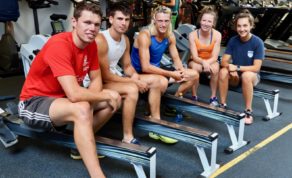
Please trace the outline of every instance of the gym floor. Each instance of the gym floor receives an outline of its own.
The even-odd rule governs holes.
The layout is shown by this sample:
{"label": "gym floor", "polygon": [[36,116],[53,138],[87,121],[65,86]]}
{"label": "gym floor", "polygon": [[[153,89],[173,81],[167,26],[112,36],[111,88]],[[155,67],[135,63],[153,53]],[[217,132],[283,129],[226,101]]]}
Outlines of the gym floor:
{"label": "gym floor", "polygon": [[[254,177],[258,178],[265,177],[274,178],[285,177],[291,177],[292,171],[292,144],[291,139],[292,135],[291,108],[292,103],[291,86],[278,83],[274,83],[263,81],[257,87],[271,90],[280,89],[280,95],[278,111],[284,113],[280,116],[270,121],[263,121],[262,119],[266,114],[265,105],[261,98],[254,97],[253,107],[254,109],[254,124],[245,127],[245,132],[244,139],[251,143],[231,154],[225,154],[224,150],[230,143],[230,141],[226,126],[220,122],[195,116],[191,119],[185,119],[181,124],[200,128],[219,133],[217,156],[217,162],[221,167],[215,172],[214,177],[223,178],[250,178]],[[88,177],[88,174],[82,162],[70,159],[69,150],[66,148],[48,143],[44,140],[35,140],[21,137],[18,144],[12,148],[6,149],[0,145],[0,178],[5,178],[9,177],[14,178],[28,177],[33,178],[45,177],[72,178]],[[162,178],[189,178],[198,177],[203,170],[196,150],[194,146],[180,142],[174,145],[167,145],[148,138],[147,133],[135,129],[135,136],[140,139],[142,144],[148,146],[153,146],[157,148],[157,177]],[[128,178],[136,177],[134,169],[129,163],[106,157],[107,158],[100,159],[101,165],[108,178]],[[0,96],[5,95],[13,95],[18,96],[24,80],[24,76],[17,76],[6,78],[0,78],[1,87],[0,92]],[[121,139],[121,122],[111,121],[100,131],[101,135],[117,139]],[[242,95],[238,93],[229,92],[228,103],[233,110],[240,111],[244,110]],[[207,102],[210,91],[208,86],[201,85],[199,89],[199,97]],[[1,101],[0,107],[5,107],[7,101]],[[166,120],[172,121],[174,118],[165,117]],[[141,112],[142,104],[140,104],[138,111]],[[174,86],[168,90],[172,91],[176,88]],[[146,173],[149,169],[144,167]]]}

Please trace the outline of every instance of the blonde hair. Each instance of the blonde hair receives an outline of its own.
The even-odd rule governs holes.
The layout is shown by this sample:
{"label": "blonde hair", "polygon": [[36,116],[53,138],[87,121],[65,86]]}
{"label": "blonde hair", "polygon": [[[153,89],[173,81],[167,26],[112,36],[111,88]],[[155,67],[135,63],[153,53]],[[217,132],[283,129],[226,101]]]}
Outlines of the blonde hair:
{"label": "blonde hair", "polygon": [[157,9],[156,7],[152,13],[152,18],[151,22],[148,26],[148,28],[150,32],[151,35],[156,35],[158,34],[155,24],[155,20],[156,20],[155,18],[158,13],[162,13],[171,15],[170,16],[170,20],[169,18],[170,21],[168,27],[168,29],[165,35],[166,39],[167,38],[172,34],[172,29],[171,18],[172,12],[170,8],[163,6],[158,6]]}

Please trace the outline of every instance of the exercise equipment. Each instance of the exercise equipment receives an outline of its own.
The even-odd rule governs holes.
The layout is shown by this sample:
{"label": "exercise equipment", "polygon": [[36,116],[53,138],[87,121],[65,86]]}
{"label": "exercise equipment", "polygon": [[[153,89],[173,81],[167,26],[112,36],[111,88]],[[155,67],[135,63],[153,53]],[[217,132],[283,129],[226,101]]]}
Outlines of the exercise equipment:
{"label": "exercise equipment", "polygon": [[15,96],[11,95],[7,95],[5,96],[0,96],[0,101],[11,100],[17,98]]}
{"label": "exercise equipment", "polygon": [[29,70],[29,69],[33,60],[37,54],[43,46],[46,43],[50,36],[46,35],[32,35],[28,43],[26,44],[22,44],[21,47],[20,52],[22,60],[24,72],[24,73],[26,77]]}
{"label": "exercise equipment", "polygon": [[182,52],[183,52],[183,54],[181,58],[183,64],[186,64],[189,58],[190,51],[189,50],[189,46],[188,37],[189,33],[197,29],[195,25],[187,24],[181,24],[177,29],[173,31],[174,35],[175,35],[177,48]]}
{"label": "exercise equipment", "polygon": [[52,14],[50,17],[51,20],[52,34],[53,35],[60,33],[65,31],[65,29],[63,25],[63,22],[62,21],[67,19],[67,15],[61,14]]}
{"label": "exercise equipment", "polygon": [[[288,39],[292,34],[292,12],[291,8],[287,14],[287,15],[281,23],[275,30],[273,34],[272,34],[270,38],[276,40],[280,40],[286,42]],[[288,47],[288,49],[287,46],[283,48],[281,47],[276,49],[292,51],[291,47]]]}
{"label": "exercise equipment", "polygon": [[[22,120],[17,117],[17,115],[8,112],[0,108],[0,140],[6,148],[10,147],[14,145],[18,142],[18,136],[33,138],[52,143],[73,149],[76,149],[72,132],[73,131],[69,129],[65,129],[61,131],[55,131],[51,132],[40,129],[32,128],[24,124]],[[96,144],[98,153],[113,158],[128,162],[134,165],[136,173],[139,178],[146,178],[146,175],[143,169],[142,165],[145,165],[149,167],[149,178],[156,178],[156,147],[148,147],[144,146],[125,143],[117,140],[114,140],[103,137],[95,136]],[[15,110],[15,106],[10,105],[10,110]]]}
{"label": "exercise equipment", "polygon": [[[162,120],[152,119],[146,119],[145,116],[136,115],[134,121],[135,128],[156,133],[159,134],[176,139],[183,142],[193,145],[197,150],[204,171],[200,175],[205,177],[209,177],[213,173],[219,168],[219,164],[216,163],[217,156],[218,138],[218,133],[190,127],[181,125],[174,123]],[[211,151],[207,158],[207,152],[205,152],[205,148]],[[121,113],[119,113],[121,117]]]}
{"label": "exercise equipment", "polygon": [[[186,98],[177,97],[173,95],[169,94],[164,94],[162,97],[162,102],[163,102],[168,106],[172,108],[177,109],[176,110],[178,114],[184,112],[194,115],[201,116],[205,117],[209,119],[213,119],[222,122],[226,124],[231,141],[232,144],[228,147],[225,150],[226,153],[230,154],[248,144],[250,142],[243,139],[244,135],[244,130],[245,126],[244,121],[245,114],[233,111],[211,106],[208,104],[196,101]],[[238,131],[236,135],[235,127],[238,127]]]}
{"label": "exercise equipment", "polygon": [[27,0],[28,4],[29,7],[33,10],[34,24],[35,28],[35,32],[36,34],[40,34],[39,27],[38,14],[37,9],[46,8],[52,7],[50,6],[53,5],[58,5],[58,1],[52,0]]}

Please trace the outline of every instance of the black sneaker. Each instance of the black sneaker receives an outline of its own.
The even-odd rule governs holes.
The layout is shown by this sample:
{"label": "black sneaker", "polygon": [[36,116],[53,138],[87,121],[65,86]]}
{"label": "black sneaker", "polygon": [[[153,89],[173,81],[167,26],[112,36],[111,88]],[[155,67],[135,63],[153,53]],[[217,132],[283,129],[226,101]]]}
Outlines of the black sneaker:
{"label": "black sneaker", "polygon": [[[70,152],[70,157],[75,160],[81,160],[82,158],[78,150],[76,149],[71,149]],[[97,155],[98,158],[103,158],[106,156],[101,155]]]}

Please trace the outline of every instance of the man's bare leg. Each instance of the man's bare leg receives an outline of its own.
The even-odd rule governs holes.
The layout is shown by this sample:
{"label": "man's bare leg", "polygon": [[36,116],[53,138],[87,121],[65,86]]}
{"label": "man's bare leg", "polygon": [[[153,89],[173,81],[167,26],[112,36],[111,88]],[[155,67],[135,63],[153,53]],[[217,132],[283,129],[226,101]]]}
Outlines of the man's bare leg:
{"label": "man's bare leg", "polygon": [[[105,102],[101,103],[96,103],[92,104],[93,110],[93,114],[94,118],[93,123],[94,133],[95,133],[103,127],[112,116],[115,113],[113,113],[111,108],[108,107],[109,103]],[[107,90],[108,91],[112,94],[111,95],[115,100],[117,104],[118,108],[120,108],[121,104],[121,99],[120,95],[116,92]],[[111,111],[106,111],[109,109]],[[106,118],[104,119],[99,119],[101,118]],[[106,90],[105,88],[104,90]]]}
{"label": "man's bare leg", "polygon": [[[96,156],[96,146],[93,129],[93,109],[91,105],[87,102],[80,102],[74,103],[70,102],[67,98],[57,98],[52,104],[50,108],[49,114],[53,123],[58,126],[69,122],[73,122],[74,126],[74,140],[80,154],[89,173],[91,177],[98,178],[104,178],[105,176],[102,171],[100,166],[99,161]],[[100,104],[108,107],[101,107],[100,111],[105,110],[107,111],[109,115],[112,114],[111,107],[104,102],[100,102]],[[108,117],[104,118],[100,117],[101,122],[104,122],[104,120],[108,120]]]}
{"label": "man's bare leg", "polygon": [[122,96],[123,100],[122,116],[123,120],[123,141],[129,143],[130,143],[133,138],[134,138],[133,133],[133,123],[135,115],[136,107],[137,104],[139,91],[137,86],[133,83],[132,83],[110,82],[112,83],[110,83],[104,84],[104,88],[110,89],[116,91]]}
{"label": "man's bare leg", "polygon": [[180,93],[184,94],[185,93],[193,86],[195,82],[198,78],[198,73],[190,69],[186,69],[185,71],[187,76],[188,76],[186,80],[186,82],[181,83],[177,91],[176,90],[175,96],[179,96]]}
{"label": "man's bare leg", "polygon": [[194,63],[196,62],[191,61],[190,63],[189,61],[189,66],[191,69],[192,70],[196,72],[196,74],[194,75],[198,76],[194,82],[194,85],[192,87],[192,96],[197,96],[197,92],[199,84],[200,76],[201,71],[202,73],[202,65],[200,64]]}
{"label": "man's bare leg", "polygon": [[148,100],[150,107],[151,118],[157,119],[161,119],[160,112],[161,98],[161,94],[164,93],[167,88],[168,84],[168,82],[166,78],[162,76],[156,75],[145,74],[141,74],[140,77],[141,80],[147,83],[149,87],[149,91]]}

